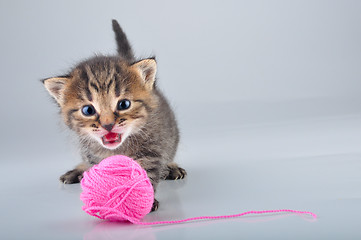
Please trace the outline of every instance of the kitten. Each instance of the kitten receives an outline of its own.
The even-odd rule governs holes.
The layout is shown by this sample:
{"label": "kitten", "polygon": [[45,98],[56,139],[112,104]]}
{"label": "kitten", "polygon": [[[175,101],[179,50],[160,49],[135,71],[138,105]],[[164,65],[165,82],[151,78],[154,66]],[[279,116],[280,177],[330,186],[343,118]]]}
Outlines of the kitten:
{"label": "kitten", "polygon": [[[44,86],[60,106],[62,118],[67,126],[77,134],[80,145],[80,151],[83,162],[74,169],[65,173],[59,179],[66,184],[78,183],[81,179],[83,172],[106,157],[119,154],[129,156],[138,162],[146,170],[155,190],[160,179],[181,179],[185,177],[186,171],[173,162],[179,140],[179,134],[174,114],[166,100],[156,86],[156,62],[154,58],[136,60],[126,36],[116,20],[112,22],[118,49],[118,56],[96,56],[80,63],[71,70],[68,75],[50,78],[43,80]],[[158,201],[154,199],[153,210],[158,209]]]}

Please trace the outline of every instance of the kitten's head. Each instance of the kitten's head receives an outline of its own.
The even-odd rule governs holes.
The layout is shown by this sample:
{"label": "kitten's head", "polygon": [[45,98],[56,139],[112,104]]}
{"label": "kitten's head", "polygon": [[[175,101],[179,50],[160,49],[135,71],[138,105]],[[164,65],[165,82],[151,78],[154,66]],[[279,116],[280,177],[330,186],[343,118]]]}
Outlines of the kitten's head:
{"label": "kitten's head", "polygon": [[82,139],[93,139],[107,149],[115,149],[119,147],[127,137],[140,131],[147,121],[148,116],[152,109],[157,108],[157,98],[154,92],[154,86],[156,70],[156,63],[154,59],[147,59],[132,63],[119,57],[100,57],[98,56],[81,63],[72,70],[69,75],[61,77],[50,78],[43,81],[45,87],[57,102],[61,109],[61,113],[66,124],[79,135]]}

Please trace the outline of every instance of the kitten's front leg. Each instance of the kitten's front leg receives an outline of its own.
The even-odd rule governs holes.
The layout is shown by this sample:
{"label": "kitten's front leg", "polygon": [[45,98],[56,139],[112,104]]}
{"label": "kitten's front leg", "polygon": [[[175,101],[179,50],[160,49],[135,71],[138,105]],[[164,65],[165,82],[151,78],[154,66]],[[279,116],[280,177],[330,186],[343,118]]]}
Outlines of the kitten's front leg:
{"label": "kitten's front leg", "polygon": [[70,184],[79,183],[81,180],[83,176],[83,172],[87,170],[91,167],[90,164],[84,162],[76,166],[76,168],[67,172],[60,177],[60,181],[64,183],[65,184]]}
{"label": "kitten's front leg", "polygon": [[83,148],[82,150],[81,148],[81,155],[83,162],[80,164],[76,166],[76,168],[67,172],[60,177],[60,181],[66,184],[68,184],[79,183],[83,177],[83,173],[89,169],[94,165],[99,163],[102,159],[97,156],[94,155],[90,152],[89,152],[87,148]]}
{"label": "kitten's front leg", "polygon": [[[146,171],[149,178],[152,184],[154,190],[154,194],[156,192],[156,188],[160,180],[160,175],[162,166],[161,164],[161,160],[157,158],[148,157],[144,157],[137,159],[136,157],[132,159],[134,159],[139,163],[142,168]],[[154,199],[153,205],[151,211],[155,211],[159,208],[159,204],[158,200]]]}

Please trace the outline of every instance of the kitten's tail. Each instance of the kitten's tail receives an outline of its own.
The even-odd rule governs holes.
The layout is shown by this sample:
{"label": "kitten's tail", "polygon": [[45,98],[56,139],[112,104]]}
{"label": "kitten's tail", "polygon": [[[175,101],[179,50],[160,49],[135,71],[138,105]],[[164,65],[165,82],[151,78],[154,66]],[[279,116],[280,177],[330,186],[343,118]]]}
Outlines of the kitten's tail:
{"label": "kitten's tail", "polygon": [[114,31],[117,44],[117,50],[118,54],[130,62],[134,62],[135,60],[135,58],[132,50],[128,40],[125,34],[117,21],[113,19],[112,21],[113,31]]}

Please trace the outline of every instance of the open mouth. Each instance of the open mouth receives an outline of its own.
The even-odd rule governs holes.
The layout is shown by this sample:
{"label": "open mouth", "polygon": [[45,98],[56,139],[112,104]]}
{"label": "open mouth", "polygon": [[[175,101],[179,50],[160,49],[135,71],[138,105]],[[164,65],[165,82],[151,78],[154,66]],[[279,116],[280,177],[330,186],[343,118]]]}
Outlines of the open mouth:
{"label": "open mouth", "polygon": [[102,137],[102,141],[105,146],[112,145],[117,144],[115,143],[120,143],[121,141],[121,134],[110,132],[109,133],[105,135]]}

